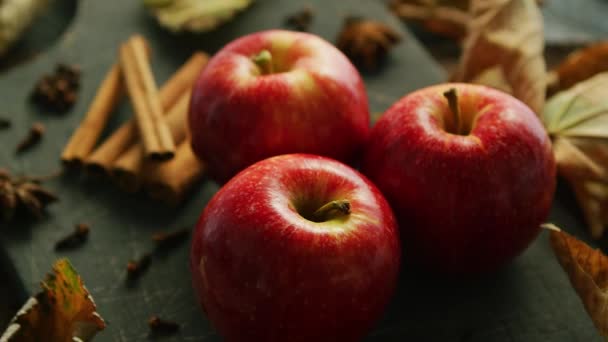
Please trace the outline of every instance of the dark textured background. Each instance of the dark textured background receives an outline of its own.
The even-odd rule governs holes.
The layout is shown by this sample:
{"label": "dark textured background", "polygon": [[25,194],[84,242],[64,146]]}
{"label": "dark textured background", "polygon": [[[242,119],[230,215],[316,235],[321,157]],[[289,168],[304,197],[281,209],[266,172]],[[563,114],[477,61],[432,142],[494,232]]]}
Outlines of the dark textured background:
{"label": "dark textured background", "polygon": [[[392,53],[385,66],[377,73],[364,75],[373,112],[383,111],[394,101],[409,91],[445,80],[443,72],[398,21],[389,15],[382,3],[365,0],[333,1],[295,1],[261,0],[236,20],[214,32],[206,34],[174,36],[160,29],[143,11],[138,1],[83,0],[78,3],[75,19],[55,45],[43,54],[0,75],[0,115],[11,116],[14,128],[0,132],[0,165],[16,172],[38,175],[51,173],[60,167],[58,160],[62,148],[84,114],[97,86],[116,57],[116,46],[134,32],[143,33],[152,43],[154,75],[161,84],[196,48],[213,52],[232,39],[257,30],[281,27],[285,16],[309,3],[317,11],[311,31],[333,42],[345,15],[355,14],[384,20],[404,34],[404,40]],[[177,341],[219,341],[194,302],[187,263],[189,249],[187,244],[155,258],[149,271],[135,285],[127,286],[125,280],[125,263],[151,249],[150,234],[155,231],[192,226],[205,204],[219,187],[207,181],[179,209],[169,209],[138,195],[125,195],[107,182],[89,180],[78,174],[68,174],[47,184],[61,196],[61,201],[51,206],[48,218],[38,222],[19,221],[0,225],[0,304],[6,308],[22,302],[25,292],[37,291],[39,282],[57,257],[68,257],[81,274],[98,305],[98,311],[109,323],[108,328],[97,337],[96,341],[143,341],[158,338],[149,335],[146,320],[153,313],[183,323],[179,335],[157,339]],[[461,281],[424,275],[405,266],[402,272],[399,289],[384,318],[366,340],[374,341],[591,341],[599,339],[580,302],[552,254],[546,234],[542,233],[538,240],[520,257],[500,271],[480,278]],[[58,61],[80,64],[83,70],[83,85],[79,102],[71,112],[64,115],[42,114],[28,103],[27,96],[34,82],[41,74],[50,72]],[[586,236],[580,214],[571,194],[564,185],[560,184],[550,219],[578,236]],[[53,243],[80,221],[92,224],[92,233],[87,244],[75,251],[57,253],[52,250]],[[35,120],[45,122],[48,131],[41,145],[20,156],[13,155],[14,146]],[[130,115],[130,105],[125,101],[112,119],[110,127],[116,127]],[[15,280],[9,258],[22,279]]]}

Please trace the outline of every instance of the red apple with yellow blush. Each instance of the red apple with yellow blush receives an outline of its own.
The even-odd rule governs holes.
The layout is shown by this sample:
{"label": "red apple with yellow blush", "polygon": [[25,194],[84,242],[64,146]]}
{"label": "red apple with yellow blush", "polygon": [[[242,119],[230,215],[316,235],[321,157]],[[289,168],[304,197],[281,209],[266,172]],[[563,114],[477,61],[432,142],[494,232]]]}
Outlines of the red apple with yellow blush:
{"label": "red apple with yellow blush", "polygon": [[193,237],[190,264],[195,292],[209,320],[226,341],[305,342],[360,341],[381,316],[396,286],[400,262],[400,245],[397,225],[389,205],[376,187],[358,172],[340,162],[323,157],[303,154],[294,154],[273,157],[254,164],[235,176],[218,191],[207,205],[197,224]]}
{"label": "red apple with yellow blush", "polygon": [[271,30],[251,34],[237,39],[224,47],[212,58],[201,74],[193,89],[189,115],[189,125],[192,136],[193,151],[207,163],[210,176],[223,183],[241,170],[255,162],[271,156],[289,153],[308,153],[326,156],[348,163],[359,154],[369,134],[369,116],[368,101],[360,75],[348,59],[330,43],[312,34],[280,30]]}

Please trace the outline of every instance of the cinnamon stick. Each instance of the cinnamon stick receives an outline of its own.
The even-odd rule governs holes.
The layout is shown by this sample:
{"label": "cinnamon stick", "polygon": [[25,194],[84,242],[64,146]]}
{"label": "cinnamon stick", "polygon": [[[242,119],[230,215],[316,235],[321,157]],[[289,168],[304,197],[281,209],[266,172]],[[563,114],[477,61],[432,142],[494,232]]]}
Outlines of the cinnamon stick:
{"label": "cinnamon stick", "polygon": [[115,64],[110,69],[99,87],[86,115],[82,122],[74,132],[69,141],[62,152],[61,159],[64,164],[68,166],[82,166],[83,162],[93,150],[98,139],[103,131],[112,112],[118,102],[124,93],[124,85],[119,64]]}
{"label": "cinnamon stick", "polygon": [[[145,154],[145,149],[141,141],[132,145],[132,146],[116,160],[112,169],[112,175],[117,184],[127,192],[135,192],[140,188],[142,181],[144,166],[146,161]],[[186,91],[169,111],[165,118],[172,137],[176,144],[180,143],[185,139],[187,130],[186,125],[186,118],[189,105],[191,91]],[[149,163],[158,163],[158,161],[153,160]]]}
{"label": "cinnamon stick", "polygon": [[148,60],[145,56],[146,44],[141,36],[135,35],[120,47],[120,60],[128,91],[134,110],[140,138],[143,143],[146,156],[152,159],[161,160],[171,159],[174,155],[175,145],[168,126],[164,119],[163,109],[158,96],[158,91]]}
{"label": "cinnamon stick", "polygon": [[180,203],[188,192],[204,176],[205,168],[205,164],[195,156],[191,148],[191,142],[189,137],[177,147],[175,158],[169,161],[162,163],[156,163],[146,170],[145,187],[149,195],[153,198],[161,200],[170,205],[174,206]]}
{"label": "cinnamon stick", "polygon": [[[98,175],[105,175],[109,174],[112,166],[116,159],[134,143],[136,142],[138,133],[135,121],[131,119],[124,124],[119,128],[97,148],[85,162],[86,169],[89,174]],[[201,52],[197,52],[167,81],[160,91],[159,96],[163,109],[168,109],[176,102],[184,91],[191,88],[202,69],[208,60],[208,55]]]}

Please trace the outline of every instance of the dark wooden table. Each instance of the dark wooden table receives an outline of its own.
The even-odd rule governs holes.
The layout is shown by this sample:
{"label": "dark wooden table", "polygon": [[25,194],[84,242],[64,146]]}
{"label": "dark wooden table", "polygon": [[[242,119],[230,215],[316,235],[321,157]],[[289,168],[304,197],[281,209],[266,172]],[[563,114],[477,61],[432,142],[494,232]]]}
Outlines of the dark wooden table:
{"label": "dark wooden table", "polygon": [[[38,175],[51,173],[60,167],[58,159],[62,148],[84,114],[97,86],[108,68],[116,60],[116,47],[132,33],[140,32],[150,40],[153,52],[153,67],[160,84],[196,49],[213,52],[234,38],[258,30],[282,27],[285,16],[309,4],[317,11],[311,31],[331,41],[335,39],[344,16],[353,14],[384,20],[403,33],[404,40],[392,53],[384,68],[378,72],[364,75],[373,113],[383,111],[394,101],[414,89],[444,81],[445,75],[399,21],[390,16],[382,2],[365,0],[333,1],[293,1],[261,0],[231,23],[209,34],[175,36],[157,27],[141,7],[140,1],[83,0],[78,3],[74,21],[58,42],[43,54],[0,75],[0,112],[13,120],[13,128],[0,133],[0,167],[7,167],[15,172]],[[61,196],[61,201],[51,206],[47,218],[37,222],[23,220],[0,225],[0,246],[9,256],[0,258],[5,287],[0,287],[4,301],[22,302],[24,293],[38,291],[38,282],[58,257],[68,257],[81,274],[98,305],[98,311],[109,323],[108,328],[98,336],[97,341],[142,341],[156,338],[148,333],[147,317],[157,314],[183,323],[178,335],[161,338],[170,341],[219,341],[219,337],[215,334],[194,301],[188,268],[188,244],[155,258],[149,271],[133,286],[126,286],[125,263],[152,248],[151,232],[191,226],[218,186],[210,181],[205,181],[181,207],[171,210],[140,195],[129,195],[121,192],[108,182],[88,179],[77,173],[69,173],[47,184]],[[384,318],[368,336],[367,341],[591,341],[599,339],[580,302],[553,256],[544,232],[523,255],[498,272],[476,279],[461,280],[425,275],[405,267],[402,271],[399,289]],[[27,98],[32,85],[40,75],[51,71],[57,62],[78,63],[83,68],[83,84],[80,100],[72,111],[64,116],[42,113],[28,103]],[[586,236],[580,214],[569,190],[560,184],[550,219],[578,236]],[[74,251],[58,253],[52,250],[53,243],[79,222],[91,223],[92,231],[88,244]],[[34,121],[43,121],[49,130],[41,145],[20,156],[13,155],[14,146]],[[131,115],[129,104],[125,100],[110,124],[114,128]],[[19,277],[11,276],[13,266]]]}

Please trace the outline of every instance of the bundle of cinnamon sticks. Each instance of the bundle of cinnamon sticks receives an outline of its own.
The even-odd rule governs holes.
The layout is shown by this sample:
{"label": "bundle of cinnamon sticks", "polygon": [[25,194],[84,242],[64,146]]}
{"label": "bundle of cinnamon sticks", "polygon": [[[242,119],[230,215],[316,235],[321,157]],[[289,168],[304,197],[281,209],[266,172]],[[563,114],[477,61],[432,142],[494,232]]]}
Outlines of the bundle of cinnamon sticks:
{"label": "bundle of cinnamon sticks", "polygon": [[[197,52],[158,90],[149,62],[149,46],[143,37],[135,35],[121,45],[119,52],[119,62],[112,66],[99,87],[86,115],[64,148],[61,159],[66,166],[75,167],[83,167],[88,174],[110,176],[124,191],[133,192],[143,189],[151,196],[173,205],[179,203],[192,185],[202,178],[205,168],[204,163],[197,159],[190,148],[190,139],[187,129],[186,120],[192,86],[209,57],[204,53]],[[126,92],[134,110],[134,117],[115,130],[107,139],[97,146],[98,141],[115,107]]]}

